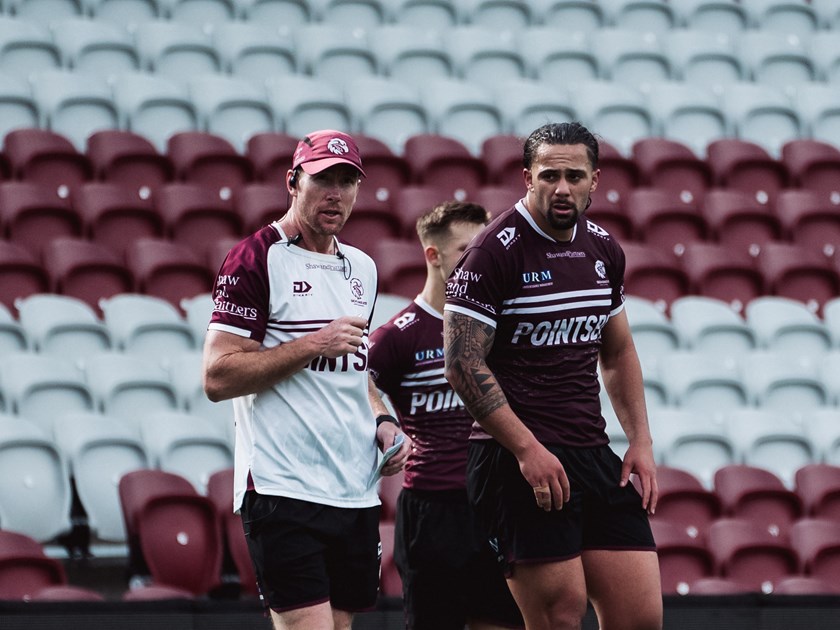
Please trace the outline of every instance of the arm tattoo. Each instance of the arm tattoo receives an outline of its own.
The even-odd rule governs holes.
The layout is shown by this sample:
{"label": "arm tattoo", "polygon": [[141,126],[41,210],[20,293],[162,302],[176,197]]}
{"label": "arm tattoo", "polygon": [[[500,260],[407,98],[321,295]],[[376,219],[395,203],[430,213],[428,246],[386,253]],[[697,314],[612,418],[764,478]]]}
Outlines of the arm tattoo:
{"label": "arm tattoo", "polygon": [[493,327],[466,315],[447,311],[445,315],[445,327],[444,340],[447,377],[469,412],[478,422],[498,408],[508,404],[502,390],[485,360],[493,344],[495,332]]}

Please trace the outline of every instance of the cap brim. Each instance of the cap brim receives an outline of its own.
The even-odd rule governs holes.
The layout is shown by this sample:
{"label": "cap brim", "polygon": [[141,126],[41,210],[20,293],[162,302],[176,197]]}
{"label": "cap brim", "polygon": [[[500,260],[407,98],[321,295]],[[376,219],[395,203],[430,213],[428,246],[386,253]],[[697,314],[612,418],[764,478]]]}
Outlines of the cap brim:
{"label": "cap brim", "polygon": [[299,166],[309,175],[315,175],[332,166],[340,164],[347,164],[354,167],[360,172],[362,176],[366,176],[365,172],[355,163],[347,159],[339,157],[327,158],[305,162]]}

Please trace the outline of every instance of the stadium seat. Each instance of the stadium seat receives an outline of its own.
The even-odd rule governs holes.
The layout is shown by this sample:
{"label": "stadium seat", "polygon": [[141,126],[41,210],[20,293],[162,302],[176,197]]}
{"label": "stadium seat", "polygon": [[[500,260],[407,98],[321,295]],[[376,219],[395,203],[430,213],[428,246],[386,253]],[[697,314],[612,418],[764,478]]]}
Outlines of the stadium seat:
{"label": "stadium seat", "polygon": [[251,596],[258,596],[259,592],[254,567],[247,546],[247,541],[244,535],[241,517],[233,512],[234,469],[230,468],[215,472],[208,480],[207,495],[215,505],[220,521],[226,547],[236,568],[241,590]]}
{"label": "stadium seat", "polygon": [[644,244],[632,242],[622,243],[626,258],[625,279],[625,289],[627,294],[642,297],[666,307],[677,298],[689,293],[689,279],[676,257],[666,251]]}
{"label": "stadium seat", "polygon": [[137,195],[137,189],[109,182],[89,182],[74,190],[72,196],[72,204],[82,221],[83,233],[85,237],[110,249],[122,257],[136,239],[161,237],[163,229],[161,219],[150,199]]}
{"label": "stadium seat", "polygon": [[2,416],[0,420],[0,518],[4,529],[24,534],[40,542],[49,542],[70,530],[71,489],[66,464],[47,430],[21,417]]}
{"label": "stadium seat", "polygon": [[730,464],[717,469],[714,474],[714,490],[720,499],[724,515],[731,517],[748,520],[774,535],[785,534],[792,523],[802,516],[803,508],[801,501],[792,489],[787,488],[781,478],[770,470],[744,464]]}
{"label": "stadium seat", "polygon": [[627,28],[603,28],[592,33],[592,48],[598,59],[602,78],[631,88],[645,90],[651,83],[671,80],[674,74],[670,61],[664,50],[660,37],[655,33],[648,30],[634,30]]}
{"label": "stadium seat", "polygon": [[34,182],[16,182],[0,182],[0,226],[9,239],[37,255],[41,254],[51,240],[56,238],[82,236],[82,221],[67,199],[58,196],[50,187]]}
{"label": "stadium seat", "polygon": [[[283,132],[256,133],[249,138],[246,146],[245,155],[252,163],[256,179],[282,191],[285,191],[285,175],[292,165],[293,155],[298,142],[298,138]],[[244,189],[252,184],[242,187]]]}
{"label": "stadium seat", "polygon": [[791,176],[791,183],[796,187],[819,193],[836,194],[840,189],[838,182],[840,175],[840,149],[831,144],[817,140],[805,139],[798,139],[788,142],[783,146],[781,159]]}
{"label": "stadium seat", "polygon": [[[211,132],[186,131],[173,134],[167,141],[167,154],[174,166],[176,179],[192,184],[201,185],[206,191],[215,190],[218,196],[225,200],[229,199],[232,190],[253,180],[253,167],[247,157],[241,154],[226,138]],[[168,202],[170,197],[192,196],[198,194],[198,188],[194,194],[174,183],[159,189],[157,194]],[[181,192],[171,194],[168,190]]]}
{"label": "stadium seat", "polygon": [[380,240],[385,239],[397,238],[401,235],[402,229],[401,218],[397,216],[391,201],[383,201],[378,199],[375,191],[361,187],[353,209],[340,234],[340,240],[360,248],[369,254],[373,251]]}
{"label": "stadium seat", "polygon": [[749,16],[739,0],[681,0],[675,8],[681,14],[683,22],[687,28],[697,31],[736,36],[750,26]]}
{"label": "stadium seat", "polygon": [[712,576],[714,571],[713,558],[702,539],[696,532],[690,533],[684,528],[676,524],[657,517],[651,520],[651,527],[656,543],[663,594],[688,594],[690,584],[696,579]]}
{"label": "stadium seat", "polygon": [[794,523],[791,527],[790,533],[791,545],[798,555],[803,572],[812,577],[824,579],[831,584],[837,585],[840,578],[840,528],[835,520],[803,518]]}
{"label": "stadium seat", "polygon": [[19,299],[15,303],[20,323],[33,343],[34,350],[42,354],[62,355],[75,360],[89,354],[109,350],[112,346],[112,340],[109,332],[92,307],[84,301],[70,296],[42,293]]}
{"label": "stadium seat", "polygon": [[283,25],[290,30],[307,23],[313,18],[312,11],[307,0],[247,0],[242,3],[243,20],[259,24],[274,24]]}
{"label": "stadium seat", "polygon": [[0,65],[0,69],[3,73],[26,82],[32,73],[60,67],[62,63],[61,54],[48,27],[30,19],[7,16],[0,18]]}
{"label": "stadium seat", "polygon": [[707,353],[720,356],[728,354],[734,356],[756,349],[758,342],[755,331],[750,328],[738,311],[725,301],[720,299],[701,295],[688,295],[672,301],[670,312],[671,322],[678,332],[686,347],[697,353]]}
{"label": "stadium seat", "polygon": [[655,0],[651,2],[644,0],[601,0],[608,23],[617,27],[646,32],[663,32],[669,30],[677,25],[678,16],[673,7],[664,0]]}
{"label": "stadium seat", "polygon": [[100,304],[104,315],[104,321],[110,330],[119,350],[126,352],[134,352],[157,358],[195,349],[195,344],[190,327],[181,316],[177,308],[162,298],[146,295],[126,293],[102,300]]}
{"label": "stadium seat", "polygon": [[725,412],[746,407],[752,402],[750,393],[741,376],[739,366],[734,357],[726,355],[720,356],[686,351],[663,354],[659,359],[659,368],[674,405],[683,409],[696,411],[707,415]]}
{"label": "stadium seat", "polygon": [[486,87],[491,87],[499,82],[514,79],[521,79],[527,77],[527,65],[511,30],[500,30],[472,23],[458,25],[444,32],[444,46],[453,61],[456,75],[459,79]]}
{"label": "stadium seat", "polygon": [[0,301],[0,353],[5,354],[11,352],[27,351],[34,345],[27,331],[15,317],[10,309]]}
{"label": "stadium seat", "polygon": [[636,347],[640,354],[651,355],[655,357],[674,351],[682,345],[678,332],[664,312],[652,302],[644,298],[632,295],[627,295],[624,304]]}
{"label": "stadium seat", "polygon": [[31,536],[3,528],[0,532],[0,600],[21,600],[30,599],[44,588],[66,584],[66,574],[62,563],[58,560],[47,556],[41,544]]}
{"label": "stadium seat", "polygon": [[[450,199],[464,200],[477,191],[486,182],[486,173],[484,164],[480,158],[471,153],[467,146],[454,137],[434,134],[421,134],[410,137],[405,144],[404,156],[411,170],[413,182],[426,186],[433,186],[439,190],[444,197],[438,201]],[[400,203],[397,199],[394,204],[398,214],[400,213]]]}
{"label": "stadium seat", "polygon": [[759,350],[745,355],[740,359],[742,372],[756,406],[789,413],[800,413],[829,404],[830,396],[826,385],[820,376],[817,363],[812,357],[789,351],[765,351]]}
{"label": "stadium seat", "polygon": [[237,237],[224,237],[214,240],[206,254],[209,267],[214,273],[218,271],[231,249],[242,240]]}
{"label": "stadium seat", "polygon": [[394,201],[393,211],[400,223],[398,238],[402,238],[415,245],[422,253],[422,248],[417,241],[416,222],[421,216],[439,204],[449,200],[453,197],[445,190],[435,186],[405,186],[397,195]]}
{"label": "stadium seat", "polygon": [[639,169],[643,185],[659,190],[664,190],[679,195],[679,199],[687,203],[701,204],[707,190],[711,183],[711,172],[706,162],[695,155],[690,147],[677,141],[660,138],[643,138],[634,143],[632,150],[632,157]]}
{"label": "stadium seat", "polygon": [[[345,85],[345,100],[352,114],[354,131],[370,137],[377,138],[388,146],[394,154],[401,154],[406,140],[413,135],[431,132],[431,124],[424,106],[421,103],[419,91],[412,87],[396,80],[379,77],[362,77],[357,79],[348,80]],[[363,159],[367,156],[362,151]]]}
{"label": "stadium seat", "polygon": [[204,258],[187,245],[162,239],[150,238],[140,238],[132,243],[126,252],[126,262],[135,279],[133,290],[138,293],[163,299],[175,306],[179,306],[182,299],[191,297],[209,291],[212,286],[213,271],[205,263]]}
{"label": "stadium seat", "polygon": [[197,351],[180,353],[167,358],[166,364],[169,374],[170,381],[178,397],[180,408],[193,416],[202,418],[212,423],[227,440],[232,449],[235,431],[233,404],[231,400],[213,402],[208,399],[204,391],[202,379],[203,365],[201,349]]}
{"label": "stadium seat", "polygon": [[184,589],[175,587],[157,584],[140,585],[136,588],[130,588],[123,593],[121,600],[129,602],[144,601],[175,600],[191,600],[198,599],[192,593]]}
{"label": "stadium seat", "polygon": [[627,85],[609,81],[580,81],[570,95],[575,109],[581,116],[581,122],[589,128],[598,130],[599,135],[616,148],[623,157],[630,157],[633,142],[641,138],[656,135],[655,121],[641,92]]}
{"label": "stadium seat", "polygon": [[[91,161],[96,179],[128,189],[142,199],[148,198],[153,190],[172,179],[173,175],[173,166],[166,156],[161,154],[147,138],[131,131],[121,130],[102,130],[89,136],[85,153]],[[96,192],[97,196],[107,194]]]}
{"label": "stadium seat", "polygon": [[184,298],[180,301],[180,308],[185,314],[185,318],[193,333],[197,348],[203,348],[204,340],[207,330],[208,324],[215,306],[211,292],[204,292],[190,297]]}
{"label": "stadium seat", "polygon": [[795,575],[779,580],[774,586],[773,593],[777,595],[835,595],[840,594],[840,590],[836,583],[819,577]]}
{"label": "stadium seat", "polygon": [[451,27],[459,21],[460,17],[456,2],[452,0],[392,0],[392,17],[395,22],[424,28],[432,30],[439,30]]}
{"label": "stadium seat", "polygon": [[477,203],[482,206],[494,217],[509,209],[524,197],[524,185],[516,187],[485,185],[480,188],[469,200]]}
{"label": "stadium seat", "polygon": [[213,420],[203,417],[179,411],[156,411],[140,414],[137,418],[143,440],[146,446],[153,464],[158,469],[178,474],[189,480],[199,493],[205,493],[209,477],[217,471],[233,466],[233,450],[228,438]]}
{"label": "stadium seat", "polygon": [[13,178],[51,188],[62,198],[66,198],[71,188],[92,177],[92,168],[88,159],[64,136],[46,129],[32,128],[10,130],[5,136],[3,142],[3,154],[8,158]]}
{"label": "stadium seat", "polygon": [[252,233],[280,218],[287,212],[287,190],[275,184],[257,183],[251,183],[237,189],[233,194],[233,205],[243,224],[243,229],[246,234]]}
{"label": "stadium seat", "polygon": [[[479,154],[482,142],[488,137],[505,132],[502,114],[489,88],[479,84],[453,79],[436,79],[425,84],[421,93],[422,101],[430,117],[433,133],[451,138],[461,143],[475,156]],[[406,143],[405,152],[407,153],[409,139]]]}
{"label": "stadium seat", "polygon": [[361,190],[370,189],[378,201],[385,202],[391,202],[398,191],[409,182],[411,175],[410,168],[401,151],[395,152],[383,140],[363,134],[353,134],[362,157],[366,176]]}
{"label": "stadium seat", "polygon": [[671,251],[680,254],[688,243],[705,241],[708,229],[693,194],[662,188],[649,188],[639,187],[630,192],[624,203],[625,212],[632,222],[634,239],[663,251]]}
{"label": "stadium seat", "polygon": [[[378,71],[377,60],[370,47],[366,31],[359,29],[348,29],[338,24],[324,23],[312,23],[296,28],[294,32],[296,48],[299,52],[300,70],[330,84],[340,86],[348,79],[369,75],[376,75]],[[316,128],[330,128],[322,124]]]}
{"label": "stadium seat", "polygon": [[80,72],[107,78],[119,73],[140,70],[140,60],[132,38],[127,30],[107,21],[76,18],[67,18],[54,21],[50,26],[54,40],[62,54],[63,61],[62,65],[67,68],[72,68],[74,72]]}
{"label": "stadium seat", "polygon": [[753,142],[731,137],[714,141],[707,146],[707,160],[714,174],[714,184],[718,187],[746,192],[755,198],[759,203],[766,204],[774,198],[778,190],[788,185],[788,174],[784,164],[772,157],[765,148]]}
{"label": "stadium seat", "polygon": [[536,0],[532,3],[534,14],[533,23],[538,24],[543,24],[549,27],[555,27],[559,26],[571,32],[587,32],[596,30],[606,25],[607,18],[603,7],[600,3],[584,2],[577,0]]}
{"label": "stadium seat", "polygon": [[121,120],[121,127],[140,135],[152,143],[159,153],[165,155],[168,139],[175,133],[199,129],[198,115],[192,102],[185,82],[159,74],[126,73],[115,77],[112,84],[114,99],[117,105]]}
{"label": "stadium seat", "polygon": [[500,30],[518,30],[526,27],[534,21],[535,15],[530,2],[523,0],[469,0],[461,4],[462,16],[469,23]]}
{"label": "stadium seat", "polygon": [[813,0],[812,4],[818,15],[822,24],[829,29],[833,29],[840,25],[840,9],[830,0]]}
{"label": "stadium seat", "polygon": [[[564,38],[556,38],[556,28],[546,23],[541,26],[533,26],[519,32],[519,48],[530,68],[529,75],[548,85],[563,85],[567,77],[573,76],[582,80],[596,80],[601,74],[598,56],[592,51],[592,43],[586,31],[578,30],[569,31]],[[599,9],[598,4],[575,2],[585,10],[591,6]]]}
{"label": "stadium seat", "polygon": [[[670,393],[659,369],[659,356],[651,353],[641,353],[639,357],[642,370],[645,401],[649,409],[670,406]],[[600,400],[604,409],[611,408],[612,406],[608,393],[601,382]],[[623,435],[623,430],[619,424],[619,428]],[[617,415],[614,420],[618,422]]]}
{"label": "stadium seat", "polygon": [[172,411],[178,408],[178,401],[167,371],[151,358],[119,352],[110,352],[86,356],[83,363],[86,379],[93,394],[97,409],[102,413],[128,421],[133,421],[142,413],[161,411]]}
{"label": "stadium seat", "polygon": [[522,173],[523,161],[524,139],[514,134],[501,134],[486,138],[481,146],[480,157],[485,164],[487,183],[510,187],[524,188],[524,178]]}
{"label": "stadium seat", "polygon": [[747,323],[756,333],[762,347],[791,355],[819,355],[829,350],[833,343],[831,334],[821,320],[802,302],[787,298],[766,295],[752,299],[746,306],[745,315]]}
{"label": "stadium seat", "polygon": [[781,148],[787,141],[805,136],[806,128],[796,109],[780,86],[758,83],[741,82],[724,85],[720,99],[725,112],[733,123],[735,137],[757,144],[763,148],[775,159],[780,158]]}
{"label": "stadium seat", "polygon": [[503,117],[505,127],[509,133],[524,139],[535,129],[551,121],[568,120],[576,120],[577,116],[571,104],[566,91],[547,82],[528,79],[512,79],[508,80],[500,80],[491,86],[498,107]]}
{"label": "stadium seat", "polygon": [[707,546],[715,559],[716,572],[720,575],[744,584],[750,588],[767,593],[772,592],[776,582],[792,574],[798,573],[798,561],[796,554],[785,537],[775,535],[762,526],[744,519],[730,518],[722,518],[711,524],[708,531]]}
{"label": "stadium seat", "polygon": [[95,540],[113,543],[126,542],[126,533],[118,492],[119,479],[125,474],[134,470],[148,468],[149,464],[145,449],[136,431],[116,417],[92,413],[75,412],[62,415],[54,430],[57,445],[68,461],[77,493]]}
{"label": "stadium seat", "polygon": [[[0,135],[4,136],[17,129],[37,127],[40,123],[41,117],[38,107],[32,95],[31,88],[26,79],[19,78],[4,72],[0,76],[0,106],[4,114],[0,129]],[[0,174],[3,178],[7,178],[11,170],[7,156],[3,156],[0,160]]]}
{"label": "stadium seat", "polygon": [[[648,106],[658,125],[658,129],[663,138],[645,138],[636,142],[643,144],[644,151],[638,155],[645,162],[641,166],[659,167],[654,169],[657,179],[648,185],[690,190],[698,198],[711,184],[711,170],[704,160],[708,143],[731,134],[729,122],[713,93],[704,87],[683,83],[667,83],[652,83],[646,92]],[[678,161],[672,169],[657,158],[662,153],[670,153]],[[688,179],[681,185],[675,180],[678,174],[685,174]],[[634,145],[633,151],[634,159],[638,156]]]}
{"label": "stadium seat", "polygon": [[[741,595],[760,592],[760,587],[745,583],[737,579],[713,576],[713,577],[700,578],[692,582],[689,586],[688,592],[694,595]],[[778,585],[789,578],[788,577],[783,577],[776,581]]]}
{"label": "stadium seat", "polygon": [[61,134],[71,141],[76,149],[81,152],[85,149],[87,139],[90,134],[103,129],[118,129],[119,121],[117,109],[110,86],[104,78],[78,71],[56,70],[45,70],[32,75],[31,79],[34,99],[38,104],[42,119],[39,126]]}
{"label": "stadium seat", "polygon": [[800,467],[795,473],[795,491],[802,501],[803,505],[803,516],[807,517],[828,519],[837,522],[840,518],[840,466],[823,463],[812,463]]}
{"label": "stadium seat", "polygon": [[821,251],[828,255],[834,253],[837,244],[840,240],[840,194],[807,190],[782,190],[776,198],[775,211],[781,221],[785,236],[794,243],[803,246],[812,251]]}
{"label": "stadium seat", "polygon": [[315,21],[328,24],[335,24],[348,29],[361,29],[368,30],[377,26],[389,19],[388,9],[391,3],[386,0],[310,0],[310,4],[315,10]]}
{"label": "stadium seat", "polygon": [[599,146],[599,155],[598,166],[601,171],[598,189],[592,194],[593,204],[598,205],[601,201],[614,206],[622,207],[631,191],[640,184],[640,175],[636,163],[629,157],[624,155],[614,146],[602,138],[598,138]]}
{"label": "stadium seat", "polygon": [[167,18],[173,22],[199,26],[204,30],[210,31],[217,25],[229,23],[238,17],[238,3],[233,0],[167,0]]}
{"label": "stadium seat", "polygon": [[820,377],[826,386],[830,397],[830,404],[836,405],[840,399],[840,351],[834,349],[825,353],[817,359],[818,363],[818,369]]}
{"label": "stadium seat", "polygon": [[130,29],[134,28],[139,23],[157,20],[163,17],[165,9],[160,0],[84,0],[93,18],[99,21],[110,23]]}
{"label": "stadium seat", "polygon": [[36,257],[28,248],[18,244],[0,240],[0,302],[8,308],[14,308],[15,300],[34,294],[49,291],[49,279],[45,270]]}
{"label": "stadium seat", "polygon": [[814,311],[820,308],[826,301],[840,294],[840,280],[837,272],[831,265],[829,259],[822,254],[795,244],[780,242],[768,242],[762,246],[756,259],[757,264],[765,279],[765,289],[767,294],[794,299],[805,303]]}
{"label": "stadium seat", "polygon": [[742,461],[747,465],[768,470],[778,476],[789,490],[794,488],[794,475],[800,467],[816,462],[818,456],[815,446],[803,430],[802,425],[789,415],[766,409],[733,409],[726,412],[726,421],[729,432],[741,453]]}
{"label": "stadium seat", "polygon": [[[660,525],[667,524],[677,526],[690,536],[697,539],[705,535],[708,525],[721,515],[720,499],[710,490],[704,487],[700,480],[691,473],[678,467],[666,466],[657,466],[657,482],[659,493],[656,512],[650,519]],[[661,540],[655,535],[658,547]]]}
{"label": "stadium seat", "polygon": [[212,500],[196,493],[189,481],[175,474],[168,474],[163,471],[143,470],[125,474],[120,481],[119,492],[130,544],[134,543],[135,555],[134,567],[140,566],[137,561],[147,564],[154,586],[168,586],[183,589],[195,595],[205,594],[219,582],[223,549],[221,534]]}
{"label": "stadium seat", "polygon": [[840,147],[840,109],[837,105],[840,88],[837,83],[825,84],[816,82],[799,86],[794,97],[794,104],[808,130],[808,137]]}
{"label": "stadium seat", "polygon": [[298,139],[315,129],[351,129],[351,113],[346,103],[340,85],[325,78],[298,74],[272,76],[265,81],[269,102],[274,110],[277,128]]}
{"label": "stadium seat", "polygon": [[819,17],[811,4],[802,0],[744,0],[744,6],[750,17],[753,28],[764,31],[782,34],[794,34],[804,37],[810,36],[819,27]]}
{"label": "stadium seat", "polygon": [[209,37],[197,23],[159,20],[137,24],[135,31],[135,40],[141,59],[142,69],[175,80],[185,80],[193,76],[209,73],[221,72],[221,60]]}
{"label": "stadium seat", "polygon": [[78,586],[68,585],[58,585],[45,587],[39,590],[25,599],[29,601],[64,602],[105,602],[105,596],[97,591]]}
{"label": "stadium seat", "polygon": [[380,241],[371,256],[376,263],[379,276],[379,291],[402,296],[412,299],[421,291],[425,283],[426,271],[425,257],[419,243],[403,239],[390,239]]}
{"label": "stadium seat", "polygon": [[[736,33],[728,34],[720,31],[711,33],[702,27],[693,27],[687,30],[675,29],[663,34],[663,47],[673,66],[675,76],[691,86],[707,90],[713,94],[718,93],[724,85],[749,79],[748,73],[735,45]],[[742,7],[734,3],[714,2],[716,6],[727,10],[731,8],[737,11],[743,11]],[[705,0],[707,7],[713,3]]]}
{"label": "stadium seat", "polygon": [[131,272],[121,260],[119,256],[106,246],[86,239],[67,237],[52,238],[46,245],[43,253],[44,267],[50,279],[51,292],[78,298],[97,310],[100,299],[131,290],[134,282]]}
{"label": "stadium seat", "polygon": [[766,242],[781,239],[782,231],[781,222],[768,203],[760,203],[754,195],[742,190],[719,188],[708,190],[701,207],[701,212],[710,228],[712,238],[723,247],[744,254],[756,252]]}
{"label": "stadium seat", "polygon": [[271,23],[230,21],[215,25],[211,34],[213,44],[220,56],[224,71],[238,78],[247,80],[258,86],[262,86],[267,76],[296,73],[297,67],[297,53],[291,36],[277,30]]}
{"label": "stadium seat", "polygon": [[838,78],[840,78],[840,45],[832,30],[812,33],[808,38],[808,48],[812,58],[817,67],[818,72],[821,79],[829,83],[836,83]]}
{"label": "stadium seat", "polygon": [[81,0],[60,0],[56,1],[42,0],[13,0],[4,5],[4,13],[16,16],[21,19],[46,25],[57,19],[84,15],[85,9]]}
{"label": "stadium seat", "polygon": [[[224,181],[219,178],[213,187],[195,182],[183,183],[173,183],[160,187],[155,196],[155,204],[163,220],[165,237],[188,246],[200,256],[205,254],[213,240],[225,236],[236,237],[241,235],[241,221],[230,200],[230,187],[234,183],[232,178]],[[228,164],[220,160],[215,166],[211,163],[203,169],[200,158],[195,161],[197,165],[195,173],[201,173],[200,178],[208,177],[213,173],[224,172]]]}
{"label": "stadium seat", "polygon": [[381,73],[393,80],[400,81],[416,87],[431,79],[455,77],[454,63],[444,46],[443,36],[441,30],[421,27],[400,22],[395,24],[387,24],[372,29],[370,40],[371,49],[377,58]]}
{"label": "stadium seat", "polygon": [[684,469],[700,479],[706,489],[712,489],[714,473],[721,467],[735,463],[737,456],[736,448],[720,422],[709,415],[694,411],[669,408],[656,408],[650,410],[649,415],[651,430],[654,441],[660,443],[660,462],[665,465]]}
{"label": "stadium seat", "polygon": [[792,96],[799,85],[818,79],[818,70],[814,61],[810,56],[807,43],[803,37],[793,34],[782,35],[771,30],[746,31],[737,37],[737,45],[740,56],[749,71],[753,82],[780,87]]}

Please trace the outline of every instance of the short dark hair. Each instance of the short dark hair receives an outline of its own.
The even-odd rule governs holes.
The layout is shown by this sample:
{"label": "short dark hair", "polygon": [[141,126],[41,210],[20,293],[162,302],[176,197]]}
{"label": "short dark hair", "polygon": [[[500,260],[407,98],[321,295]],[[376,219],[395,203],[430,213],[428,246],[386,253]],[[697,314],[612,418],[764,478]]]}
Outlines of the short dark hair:
{"label": "short dark hair", "polygon": [[416,230],[421,241],[438,237],[445,234],[453,223],[462,222],[483,225],[487,224],[490,219],[490,214],[483,206],[470,202],[448,201],[439,204],[421,216],[416,223]]}
{"label": "short dark hair", "polygon": [[597,169],[599,154],[599,147],[597,139],[586,127],[577,122],[563,122],[561,123],[548,123],[538,128],[531,133],[524,144],[523,162],[524,168],[530,170],[535,154],[539,147],[545,144],[552,145],[568,145],[583,144],[586,148],[589,160],[593,169]]}

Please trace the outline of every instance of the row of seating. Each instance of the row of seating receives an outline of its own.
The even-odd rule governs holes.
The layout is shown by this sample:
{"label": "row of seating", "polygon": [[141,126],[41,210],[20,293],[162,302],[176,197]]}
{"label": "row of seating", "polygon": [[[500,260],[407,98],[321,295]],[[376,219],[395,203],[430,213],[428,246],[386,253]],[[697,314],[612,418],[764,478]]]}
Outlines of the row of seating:
{"label": "row of seating", "polygon": [[185,23],[216,24],[234,20],[245,20],[282,25],[292,29],[315,21],[353,28],[366,28],[389,23],[409,24],[432,28],[443,28],[465,23],[508,28],[520,28],[540,24],[587,30],[612,25],[648,31],[662,31],[683,25],[717,31],[736,32],[750,28],[768,29],[785,33],[807,33],[824,28],[834,28],[840,21],[836,5],[829,0],[758,0],[734,1],[687,0],[644,2],[637,0],[602,0],[582,4],[565,0],[540,0],[536,3],[520,0],[292,0],[212,0],[196,4],[182,0],[158,0],[128,5],[108,0],[93,0],[44,4],[33,0],[15,0],[2,4],[3,13],[45,23],[70,16],[88,16],[122,25],[153,19],[167,19]]}
{"label": "row of seating", "polygon": [[493,79],[491,86],[458,78],[429,78],[419,86],[346,68],[335,71],[342,79],[298,74],[259,74],[258,85],[240,77],[209,73],[205,67],[186,68],[182,77],[124,71],[109,80],[79,71],[49,70],[34,73],[29,81],[4,74],[2,98],[8,108],[0,133],[26,127],[42,127],[65,135],[82,151],[89,135],[102,129],[129,129],[148,137],[162,152],[170,135],[195,129],[221,135],[242,152],[251,135],[279,130],[299,137],[313,128],[337,128],[375,136],[400,153],[409,136],[428,133],[452,136],[477,156],[485,139],[498,134],[526,134],[548,120],[580,119],[628,156],[636,139],[661,135],[683,142],[701,157],[710,141],[734,136],[758,144],[777,158],[785,141],[811,138],[838,145],[835,110],[840,84],[815,82],[801,83],[790,97],[776,81],[764,84],[735,79],[715,90],[708,86],[668,81],[666,77],[646,71],[644,90],[619,81],[592,79],[575,72],[573,81],[522,78],[496,69],[488,70]]}

